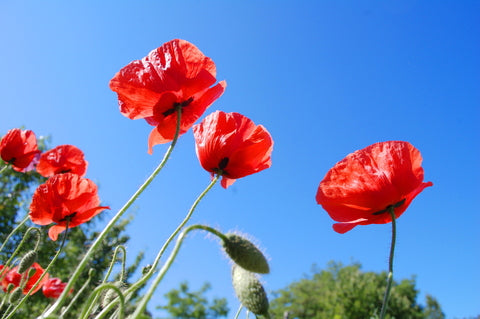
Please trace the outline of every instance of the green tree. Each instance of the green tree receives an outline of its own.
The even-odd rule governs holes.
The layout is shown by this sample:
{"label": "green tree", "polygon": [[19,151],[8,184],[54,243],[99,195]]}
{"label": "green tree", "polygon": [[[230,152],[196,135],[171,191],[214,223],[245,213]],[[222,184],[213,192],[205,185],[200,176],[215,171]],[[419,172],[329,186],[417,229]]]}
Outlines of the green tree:
{"label": "green tree", "polygon": [[[320,270],[314,267],[312,275],[291,284],[287,287],[274,293],[275,298],[271,302],[271,312],[274,318],[321,319],[345,319],[356,319],[375,318],[380,310],[387,279],[386,273],[362,272],[360,264],[354,264],[347,266],[337,263],[331,262],[325,270]],[[389,302],[387,318],[404,319],[444,319],[445,317],[438,302],[432,296],[427,296],[427,305],[423,306],[416,303],[418,291],[415,287],[415,279],[403,279],[400,283],[394,282]]]}
{"label": "green tree", "polygon": [[[0,244],[4,243],[7,236],[14,228],[27,214],[32,195],[37,186],[46,180],[34,171],[19,173],[9,168],[0,175]],[[102,281],[111,261],[116,245],[125,245],[130,238],[124,232],[125,228],[129,222],[129,219],[125,219],[114,227],[92,258],[82,278],[86,280],[88,271],[92,268],[90,282],[87,288],[74,305],[66,318],[78,318],[81,307],[91,291]],[[78,264],[89,245],[97,236],[95,224],[103,219],[100,213],[94,220],[69,230],[67,241],[62,253],[49,272],[50,276],[59,278],[67,282],[71,273]],[[26,305],[15,314],[15,318],[25,319],[34,317],[42,312],[48,304],[52,302],[39,291],[29,298]],[[51,241],[46,234],[48,227],[41,227],[42,237],[40,248],[38,252],[37,262],[45,268],[57,250],[63,234],[59,238],[56,242]],[[34,225],[27,221],[8,241],[0,254],[0,264],[4,264],[13,252],[25,233],[27,228]],[[135,264],[126,269],[126,282],[136,269],[143,255],[139,255]],[[29,239],[24,249],[19,253],[18,258],[34,247],[34,242]],[[84,282],[77,282],[74,288],[74,293],[80,289]],[[5,307],[0,310],[0,314],[5,311]],[[3,292],[0,292],[0,299],[3,298]],[[109,281],[116,280],[114,275]]]}
{"label": "green tree", "polygon": [[205,296],[205,294],[211,287],[209,283],[206,283],[197,291],[190,292],[189,287],[187,282],[181,282],[179,289],[173,289],[164,295],[168,301],[166,306],[161,306],[156,308],[166,310],[170,316],[162,319],[209,319],[225,317],[228,315],[229,310],[226,299],[224,298],[219,299],[215,298],[210,302]]}

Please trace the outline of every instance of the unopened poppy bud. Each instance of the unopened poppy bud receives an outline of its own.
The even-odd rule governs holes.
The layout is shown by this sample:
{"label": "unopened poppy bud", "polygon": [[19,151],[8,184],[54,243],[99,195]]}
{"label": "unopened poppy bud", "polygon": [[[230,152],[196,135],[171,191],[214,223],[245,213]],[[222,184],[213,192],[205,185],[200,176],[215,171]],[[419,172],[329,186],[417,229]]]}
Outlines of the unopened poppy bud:
{"label": "unopened poppy bud", "polygon": [[14,304],[19,300],[22,295],[22,288],[18,287],[15,290],[14,289],[10,295],[8,300],[10,304]]}
{"label": "unopened poppy bud", "polygon": [[262,285],[254,273],[252,273],[236,265],[233,265],[232,272],[232,281],[234,289],[238,298],[244,307],[245,307],[251,312],[257,315],[263,315],[268,317],[269,302],[264,289]]}
{"label": "unopened poppy bud", "polygon": [[223,240],[222,244],[225,250],[225,251],[236,264],[245,269],[252,272],[266,274],[270,272],[268,263],[262,252],[250,241],[243,237],[236,234],[230,233],[225,235],[227,239]]}
{"label": "unopened poppy bud", "polygon": [[26,253],[22,259],[19,264],[18,271],[18,273],[22,274],[30,268],[36,260],[37,258],[37,252],[34,250],[32,250],[27,253]]}

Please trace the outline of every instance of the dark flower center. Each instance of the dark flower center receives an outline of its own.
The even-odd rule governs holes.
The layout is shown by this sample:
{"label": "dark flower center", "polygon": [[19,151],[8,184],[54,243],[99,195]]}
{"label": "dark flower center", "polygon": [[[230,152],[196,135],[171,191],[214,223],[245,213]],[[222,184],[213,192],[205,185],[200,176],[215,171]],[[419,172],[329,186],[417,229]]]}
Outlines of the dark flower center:
{"label": "dark flower center", "polygon": [[392,205],[387,206],[385,209],[378,211],[372,214],[375,215],[379,215],[387,212],[391,209],[393,208],[393,209],[398,207],[404,204],[406,200],[407,199],[402,199],[402,200]]}
{"label": "dark flower center", "polygon": [[78,213],[76,212],[73,213],[69,215],[68,215],[59,221],[61,222],[66,221],[70,222],[75,216]]}
{"label": "dark flower center", "polygon": [[73,170],[71,169],[66,169],[62,170],[58,173],[61,174],[67,173]]}
{"label": "dark flower center", "polygon": [[224,170],[228,164],[229,160],[229,158],[227,157],[225,157],[221,159],[218,164],[218,167],[213,169],[214,172],[221,175],[228,175],[228,173]]}
{"label": "dark flower center", "polygon": [[175,113],[178,107],[182,107],[182,108],[187,106],[193,101],[193,97],[190,97],[190,98],[182,102],[175,102],[171,108],[166,111],[162,113],[165,117],[171,114]]}

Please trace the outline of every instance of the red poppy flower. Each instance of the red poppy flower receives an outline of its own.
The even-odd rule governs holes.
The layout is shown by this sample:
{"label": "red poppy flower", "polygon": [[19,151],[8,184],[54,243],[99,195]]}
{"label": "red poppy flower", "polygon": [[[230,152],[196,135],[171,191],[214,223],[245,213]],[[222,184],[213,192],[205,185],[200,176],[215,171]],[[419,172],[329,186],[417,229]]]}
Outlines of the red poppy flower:
{"label": "red poppy flower", "polygon": [[68,227],[71,228],[88,221],[103,210],[110,208],[107,206],[99,206],[100,202],[97,192],[97,186],[90,180],[71,173],[67,173],[54,176],[50,178],[43,184],[38,187],[34,193],[30,207],[30,217],[33,223],[40,225],[48,225],[52,223],[57,224],[50,228],[48,233],[50,238],[55,241],[60,233],[64,231],[68,222]]}
{"label": "red poppy flower", "polygon": [[62,282],[61,279],[57,278],[49,278],[44,284],[42,288],[42,291],[45,297],[50,298],[58,298],[64,290],[67,284],[67,283]]}
{"label": "red poppy flower", "polygon": [[[17,272],[18,266],[15,267],[7,271],[1,283],[3,289],[6,293],[7,288],[10,283],[14,285],[15,287],[19,287],[23,276],[28,276],[31,268],[35,269],[35,272],[29,277],[25,286],[22,293],[27,294],[28,292],[42,275],[44,273],[44,269],[36,262],[32,264],[29,270],[25,271],[22,275]],[[44,284],[48,279],[49,275],[47,273],[42,279],[35,289],[32,293],[33,294],[40,290]]]}
{"label": "red poppy flower", "polygon": [[77,175],[82,176],[86,173],[88,162],[84,160],[84,155],[82,151],[73,145],[60,145],[42,154],[36,168],[38,173],[45,177],[50,177],[57,174],[70,172]]}
{"label": "red poppy flower", "polygon": [[2,139],[0,143],[0,157],[6,162],[12,165],[13,169],[17,171],[24,171],[28,170],[29,166],[34,159],[40,152],[37,148],[37,144],[36,137],[33,131],[29,130],[21,130],[16,128],[8,131]]}
{"label": "red poppy flower", "polygon": [[171,141],[175,135],[177,115],[175,108],[181,106],[182,110],[180,129],[180,134],[185,133],[215,100],[223,94],[227,83],[223,80],[215,85],[216,79],[216,68],[214,62],[203,54],[196,46],[184,40],[175,39],[164,44],[151,52],[141,60],[135,60],[120,70],[110,81],[110,88],[118,94],[120,110],[123,115],[131,119],[145,119],[150,125],[155,126],[149,137],[149,151],[151,155],[153,146]]}
{"label": "red poppy flower", "polygon": [[327,211],[331,218],[340,223],[333,225],[334,230],[343,234],[358,225],[381,224],[392,222],[388,210],[393,207],[397,219],[408,207],[413,199],[425,188],[434,184],[430,182],[423,182],[424,172],[421,166],[422,160],[420,152],[408,142],[396,141],[389,141],[374,144],[350,154],[344,159],[339,162],[329,171],[321,182],[317,191],[316,200]]}
{"label": "red poppy flower", "polygon": [[236,179],[261,171],[271,166],[271,153],[273,149],[273,141],[268,131],[261,125],[256,125],[248,118],[238,113],[226,113],[217,111],[207,116],[200,124],[194,126],[193,129],[196,145],[196,153],[203,168],[213,174],[219,174],[223,176],[221,184],[225,189],[234,183]]}

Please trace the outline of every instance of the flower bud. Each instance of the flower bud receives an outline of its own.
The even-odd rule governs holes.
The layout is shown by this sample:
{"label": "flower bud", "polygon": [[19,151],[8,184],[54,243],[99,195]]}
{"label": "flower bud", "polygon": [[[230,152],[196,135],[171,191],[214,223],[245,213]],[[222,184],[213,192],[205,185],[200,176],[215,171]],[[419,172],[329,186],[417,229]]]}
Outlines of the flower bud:
{"label": "flower bud", "polygon": [[14,289],[10,295],[8,300],[10,304],[14,304],[21,298],[22,294],[22,288],[18,287]]}
{"label": "flower bud", "polygon": [[22,259],[19,264],[18,271],[18,273],[22,274],[30,268],[36,260],[37,258],[37,252],[34,250],[32,250],[27,253],[26,253]]}
{"label": "flower bud", "polygon": [[236,234],[230,233],[225,235],[227,239],[223,240],[222,244],[225,251],[236,264],[245,269],[252,272],[266,274],[270,272],[268,263],[262,252],[250,241],[243,237]]}
{"label": "flower bud", "polygon": [[257,315],[263,315],[268,317],[269,302],[264,289],[257,277],[252,273],[236,265],[233,265],[232,270],[232,281],[234,289],[238,298],[244,307],[245,307],[251,312]]}

